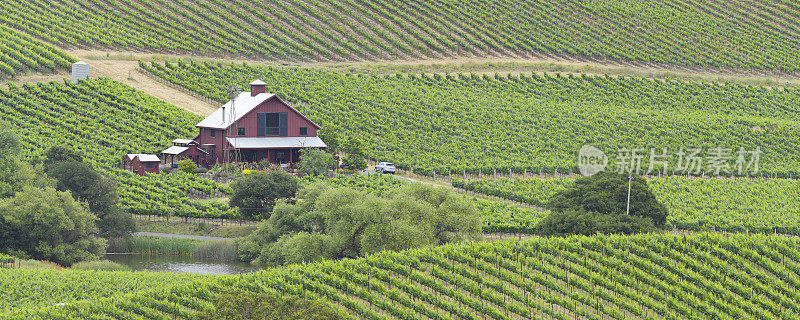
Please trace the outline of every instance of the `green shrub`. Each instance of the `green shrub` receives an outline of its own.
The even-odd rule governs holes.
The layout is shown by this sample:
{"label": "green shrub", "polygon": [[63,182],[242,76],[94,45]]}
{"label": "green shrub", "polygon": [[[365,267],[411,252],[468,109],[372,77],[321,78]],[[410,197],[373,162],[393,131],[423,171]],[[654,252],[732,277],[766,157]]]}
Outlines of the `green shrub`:
{"label": "green shrub", "polygon": [[188,159],[183,159],[178,162],[178,170],[182,172],[192,174],[196,173],[196,172],[198,168],[197,166],[192,160]]}

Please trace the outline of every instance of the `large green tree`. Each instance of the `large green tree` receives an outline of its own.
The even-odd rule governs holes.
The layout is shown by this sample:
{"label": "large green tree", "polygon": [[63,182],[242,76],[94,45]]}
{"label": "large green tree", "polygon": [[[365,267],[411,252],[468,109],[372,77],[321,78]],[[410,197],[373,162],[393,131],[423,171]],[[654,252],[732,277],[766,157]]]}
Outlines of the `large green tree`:
{"label": "large green tree", "polygon": [[317,133],[318,137],[327,145],[326,152],[336,155],[340,150],[340,140],[338,134],[338,129],[332,126],[328,125],[318,130]]}
{"label": "large green tree", "polygon": [[31,180],[30,167],[19,161],[17,154],[20,142],[17,136],[11,131],[7,129],[0,122],[0,198],[12,196],[16,192],[20,191],[26,180]]}
{"label": "large green tree", "polygon": [[[650,231],[664,226],[668,213],[666,207],[658,201],[645,180],[639,176],[635,175],[630,176],[611,172],[601,172],[589,177],[579,178],[569,187],[552,195],[546,207],[551,210],[551,214],[540,222],[537,228],[539,233],[544,235],[565,234],[624,233],[626,234]],[[630,186],[630,203],[628,194]]]}
{"label": "large green tree", "polygon": [[303,149],[301,151],[299,168],[301,173],[308,175],[317,176],[325,175],[327,173],[334,167],[334,159],[332,155],[321,150],[322,149],[311,148]]}
{"label": "large green tree", "polygon": [[45,166],[45,171],[49,177],[55,179],[57,189],[63,191],[70,191],[75,198],[88,204],[88,209],[100,219],[97,223],[103,236],[123,236],[131,233],[135,228],[135,224],[130,215],[126,214],[120,209],[116,185],[115,181],[103,175],[89,164],[82,161],[81,157],[70,150],[54,147],[46,151]]}
{"label": "large green tree", "polygon": [[0,248],[6,251],[25,254],[32,258],[52,261],[67,266],[79,261],[97,259],[103,254],[106,247],[106,241],[97,237],[97,229],[95,225],[97,218],[79,203],[73,199],[69,192],[61,192],[51,187],[42,188],[30,186],[24,186],[21,192],[16,193],[14,197],[0,200]]}
{"label": "large green tree", "polygon": [[294,176],[282,171],[272,171],[267,173],[257,172],[241,180],[235,181],[230,184],[232,194],[229,201],[229,205],[237,208],[241,216],[247,219],[258,220],[269,218],[277,199],[286,198],[293,198],[298,190],[298,180]]}
{"label": "large green tree", "polygon": [[365,159],[366,157],[362,146],[362,142],[356,138],[350,137],[342,147],[347,156],[343,159],[343,163],[348,169],[353,170],[363,170],[367,168],[367,163]]}
{"label": "large green tree", "polygon": [[324,259],[352,258],[387,250],[397,251],[429,245],[437,245],[460,240],[465,237],[480,238],[481,224],[479,214],[471,202],[450,190],[421,184],[408,185],[381,196],[345,188],[332,189],[323,182],[317,182],[301,189],[294,204],[280,203],[276,206],[270,219],[262,223],[256,231],[240,243],[239,252],[243,260],[254,260],[258,264],[268,266],[317,261]]}

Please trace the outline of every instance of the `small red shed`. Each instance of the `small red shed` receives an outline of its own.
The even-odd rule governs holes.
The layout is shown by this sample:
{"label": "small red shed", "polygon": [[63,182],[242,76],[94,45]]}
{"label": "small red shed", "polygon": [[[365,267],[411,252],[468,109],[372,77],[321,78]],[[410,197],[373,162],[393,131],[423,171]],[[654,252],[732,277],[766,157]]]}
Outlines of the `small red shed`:
{"label": "small red shed", "polygon": [[159,165],[161,161],[156,155],[150,154],[127,154],[123,159],[122,165],[124,170],[127,170],[140,175],[143,176],[147,173],[159,173]]}
{"label": "small red shed", "polygon": [[165,164],[171,164],[184,159],[189,159],[196,163],[198,166],[207,168],[209,165],[208,152],[200,148],[197,141],[185,139],[175,139],[173,141],[174,145],[169,148],[162,151],[163,159]]}

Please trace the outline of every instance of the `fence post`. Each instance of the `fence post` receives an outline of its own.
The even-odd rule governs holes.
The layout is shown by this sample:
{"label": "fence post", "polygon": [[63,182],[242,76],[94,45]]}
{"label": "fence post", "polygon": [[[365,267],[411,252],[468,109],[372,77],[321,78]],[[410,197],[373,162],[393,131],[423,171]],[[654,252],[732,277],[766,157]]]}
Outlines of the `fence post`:
{"label": "fence post", "polygon": [[434,168],[433,173],[433,180],[435,183],[436,179],[436,173]]}
{"label": "fence post", "polygon": [[497,177],[497,175],[496,168],[493,168],[493,178],[496,179]]}

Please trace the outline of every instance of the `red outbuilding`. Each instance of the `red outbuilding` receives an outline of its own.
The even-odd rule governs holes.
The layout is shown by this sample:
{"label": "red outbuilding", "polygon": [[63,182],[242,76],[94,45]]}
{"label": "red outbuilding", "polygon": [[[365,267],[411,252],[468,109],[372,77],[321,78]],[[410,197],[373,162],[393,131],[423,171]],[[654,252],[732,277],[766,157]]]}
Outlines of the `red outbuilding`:
{"label": "red outbuilding", "polygon": [[143,176],[147,173],[159,173],[159,165],[161,161],[156,155],[150,154],[128,154],[123,158],[122,165],[122,170],[128,170],[139,175]]}
{"label": "red outbuilding", "polygon": [[[251,91],[240,93],[235,99],[228,102],[196,125],[201,132],[191,140],[180,139],[173,141],[176,145],[164,151],[165,161],[169,162],[166,156],[189,158],[199,165],[205,167],[223,163],[226,156],[229,162],[256,162],[266,159],[272,163],[287,164],[299,162],[299,150],[306,148],[327,148],[325,144],[317,135],[319,126],[274,94],[266,93],[266,83],[258,80],[250,83]],[[239,152],[238,160],[234,155]]]}
{"label": "red outbuilding", "polygon": [[183,159],[189,159],[196,163],[198,166],[205,167],[209,167],[209,156],[208,152],[200,148],[198,142],[194,140],[182,139],[175,139],[173,142],[173,146],[163,151],[162,152],[162,158],[165,164],[174,164]]}

